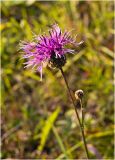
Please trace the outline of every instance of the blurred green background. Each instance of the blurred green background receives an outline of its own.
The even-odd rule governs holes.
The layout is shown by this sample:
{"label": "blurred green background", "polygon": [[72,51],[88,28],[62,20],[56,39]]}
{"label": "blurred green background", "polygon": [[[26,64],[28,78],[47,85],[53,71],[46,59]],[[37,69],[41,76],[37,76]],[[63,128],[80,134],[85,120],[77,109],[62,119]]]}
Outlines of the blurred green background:
{"label": "blurred green background", "polygon": [[85,38],[86,47],[74,55],[68,55],[66,64],[63,68],[68,79],[69,84],[72,90],[82,89],[85,93],[83,101],[83,104],[85,108],[85,132],[90,153],[90,157],[93,159],[114,159],[113,156],[113,36],[114,32],[113,27],[113,21],[114,15],[113,10],[114,6],[113,1],[41,1],[29,0],[25,1],[2,1],[1,4],[2,17],[1,30],[1,36],[2,78],[1,89],[2,97],[1,101],[2,105],[2,117],[1,121],[2,125],[2,151],[1,158],[36,159],[82,159],[86,157],[83,146],[81,142],[81,135],[78,123],[76,123],[77,119],[63,80],[59,71],[46,68],[43,72],[43,80],[41,83],[40,80],[39,73],[32,72],[31,70],[22,68],[24,60],[21,59],[21,54],[18,50],[20,40],[31,40],[33,36],[33,33],[38,34],[44,32],[50,25],[56,21],[62,29],[73,29],[73,35],[78,34],[78,41]]}

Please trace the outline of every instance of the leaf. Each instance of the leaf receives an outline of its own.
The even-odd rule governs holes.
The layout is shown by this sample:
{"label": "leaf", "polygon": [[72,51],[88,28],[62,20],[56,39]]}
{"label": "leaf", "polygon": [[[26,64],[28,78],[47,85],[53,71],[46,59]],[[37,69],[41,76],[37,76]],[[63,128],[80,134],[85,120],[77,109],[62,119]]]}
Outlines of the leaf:
{"label": "leaf", "polygon": [[59,114],[60,110],[59,106],[47,119],[42,129],[40,141],[40,146],[39,144],[38,149],[41,153],[45,145],[51,130],[54,123]]}
{"label": "leaf", "polygon": [[[97,133],[96,133],[87,137],[87,141],[92,140],[94,138],[99,138],[113,135],[113,131],[111,130],[106,131]],[[66,151],[67,154],[72,152],[83,145],[82,141],[76,144]],[[66,155],[62,154],[60,155],[55,159],[58,160],[63,159],[65,156]]]}
{"label": "leaf", "polygon": [[37,81],[40,81],[40,77],[37,75],[35,74],[37,73],[33,72],[29,73],[31,72],[27,70],[23,72],[24,74],[24,76],[29,77]]}
{"label": "leaf", "polygon": [[114,58],[114,52],[109,49],[109,48],[102,46],[101,49],[103,52],[112,58]]}
{"label": "leaf", "polygon": [[57,141],[59,145],[61,150],[64,154],[67,159],[69,158],[66,152],[66,149],[63,143],[61,138],[58,133],[58,132],[54,126],[53,125],[52,129]]}

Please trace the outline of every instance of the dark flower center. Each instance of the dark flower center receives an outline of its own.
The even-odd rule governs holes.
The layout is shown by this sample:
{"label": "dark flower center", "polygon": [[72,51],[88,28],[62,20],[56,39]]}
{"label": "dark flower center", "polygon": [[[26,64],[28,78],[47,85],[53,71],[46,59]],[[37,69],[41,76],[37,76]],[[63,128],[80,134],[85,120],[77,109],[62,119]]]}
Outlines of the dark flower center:
{"label": "dark flower center", "polygon": [[66,56],[65,55],[61,55],[61,57],[57,56],[59,57],[56,56],[55,52],[52,52],[51,57],[49,61],[49,64],[51,68],[56,68],[54,67],[59,68],[61,68],[65,65],[66,61]]}

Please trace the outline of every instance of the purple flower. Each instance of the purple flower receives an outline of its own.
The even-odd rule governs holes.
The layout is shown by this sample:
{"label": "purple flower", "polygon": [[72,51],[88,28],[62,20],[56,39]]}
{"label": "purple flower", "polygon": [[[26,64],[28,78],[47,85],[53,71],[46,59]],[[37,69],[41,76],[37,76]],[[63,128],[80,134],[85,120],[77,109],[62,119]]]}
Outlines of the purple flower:
{"label": "purple flower", "polygon": [[20,47],[24,52],[23,58],[27,59],[27,62],[23,63],[25,64],[25,67],[30,67],[35,68],[39,71],[41,76],[41,81],[42,79],[42,69],[45,63],[50,61],[52,58],[53,57],[57,58],[58,60],[62,60],[60,59],[66,55],[64,54],[70,53],[74,53],[74,50],[71,49],[66,47],[68,44],[72,44],[76,46],[80,46],[79,45],[84,42],[82,41],[79,43],[75,43],[75,39],[74,39],[70,36],[70,32],[66,31],[63,33],[57,24],[54,24],[50,30],[49,31],[49,35],[45,35],[37,36],[36,37],[32,42],[22,42],[20,43]]}

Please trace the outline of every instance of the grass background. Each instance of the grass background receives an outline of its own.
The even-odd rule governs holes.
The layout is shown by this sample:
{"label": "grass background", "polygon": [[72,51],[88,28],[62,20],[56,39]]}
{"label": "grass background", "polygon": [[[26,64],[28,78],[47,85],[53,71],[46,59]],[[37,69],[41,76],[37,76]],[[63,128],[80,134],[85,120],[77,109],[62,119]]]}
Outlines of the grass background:
{"label": "grass background", "polygon": [[81,136],[75,113],[68,94],[64,85],[64,81],[59,71],[46,68],[43,72],[43,80],[41,83],[39,74],[23,68],[23,64],[24,60],[20,60],[21,54],[18,50],[20,40],[31,40],[33,36],[33,33],[38,34],[44,32],[50,25],[56,21],[62,29],[73,29],[73,35],[78,34],[78,41],[85,38],[86,47],[74,55],[68,55],[66,65],[64,66],[64,70],[71,88],[74,91],[81,88],[85,93],[83,101],[85,109],[85,132],[90,153],[90,157],[93,159],[113,159],[113,36],[114,32],[113,27],[113,20],[114,16],[113,7],[113,1],[37,1],[33,0],[19,1],[11,1],[2,1],[1,4],[2,17],[1,30],[1,54],[2,59],[1,63],[2,67],[1,71],[2,75],[1,92],[2,93],[1,100],[2,107],[1,111],[2,115],[1,119],[2,141],[2,150],[1,155],[2,159],[12,158],[25,159],[82,159],[86,157],[83,146],[81,142]]}

